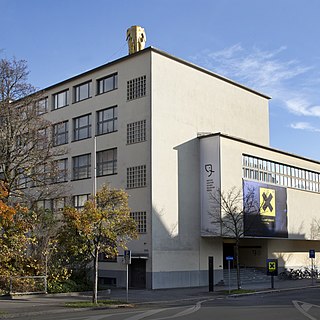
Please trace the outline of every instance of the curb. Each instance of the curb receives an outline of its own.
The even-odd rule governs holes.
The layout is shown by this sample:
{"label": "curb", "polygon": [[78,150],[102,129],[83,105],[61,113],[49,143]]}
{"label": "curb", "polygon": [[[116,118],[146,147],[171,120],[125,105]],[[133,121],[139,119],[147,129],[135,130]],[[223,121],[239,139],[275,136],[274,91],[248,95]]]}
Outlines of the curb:
{"label": "curb", "polygon": [[[86,291],[82,292],[77,292],[57,293],[48,293],[28,294],[13,294],[5,296],[0,297],[0,301],[3,300],[9,300],[22,299],[31,298],[46,297],[50,298],[51,297],[81,297],[92,297],[92,292],[90,291]],[[111,290],[103,290],[98,292],[98,296],[101,297],[110,297],[111,295]]]}
{"label": "curb", "polygon": [[260,291],[253,292],[247,293],[233,294],[226,296],[229,298],[235,298],[243,296],[257,295],[260,294],[269,294],[283,292],[298,290],[308,289],[315,288],[320,288],[320,285],[312,285],[310,286],[299,287],[287,288],[271,289]]}

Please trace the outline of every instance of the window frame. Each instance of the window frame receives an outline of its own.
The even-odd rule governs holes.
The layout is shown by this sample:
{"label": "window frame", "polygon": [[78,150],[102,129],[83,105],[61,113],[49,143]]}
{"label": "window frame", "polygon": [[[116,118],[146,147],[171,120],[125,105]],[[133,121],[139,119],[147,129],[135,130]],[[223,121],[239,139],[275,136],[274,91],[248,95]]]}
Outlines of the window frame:
{"label": "window frame", "polygon": [[[118,72],[114,73],[99,79],[97,79],[97,95],[100,95],[118,89]],[[112,89],[107,90],[106,82],[108,79],[112,79]]]}
{"label": "window frame", "polygon": [[[92,80],[89,80],[73,87],[74,98],[73,101],[75,103],[88,99],[92,97]],[[86,95],[83,97],[81,97],[81,88],[85,88],[87,86],[86,90]]]}
{"label": "window frame", "polygon": [[[91,113],[84,115],[74,118],[73,119],[73,142],[82,140],[87,139],[92,137],[92,117]],[[86,125],[82,126],[80,126],[81,119],[87,118]],[[87,132],[86,133],[85,137],[80,138],[80,134],[83,130]]]}
{"label": "window frame", "polygon": [[[110,133],[115,132],[118,130],[118,108],[115,104],[115,106],[108,107],[97,111],[96,114],[96,136]],[[106,113],[110,110],[112,110],[112,117],[107,119],[104,119],[104,113]],[[110,125],[108,124],[112,123],[111,124],[112,129],[109,132]]]}
{"label": "window frame", "polygon": [[[48,96],[45,97],[40,99],[36,102],[36,106],[37,114],[40,115],[44,114],[48,112],[49,101]],[[42,104],[43,102],[43,106]]]}
{"label": "window frame", "polygon": [[[242,172],[243,178],[256,181],[260,181],[262,183],[270,183],[284,187],[294,188],[305,191],[320,193],[320,184],[313,179],[319,179],[320,173],[312,170],[297,167],[292,165],[264,159],[247,154],[242,154]],[[259,166],[255,166],[254,163],[259,163]],[[280,170],[282,166],[284,170]]]}
{"label": "window frame", "polygon": [[[92,178],[91,177],[91,153],[86,153],[88,154],[84,154],[72,157],[72,181],[88,179]],[[80,165],[79,162],[80,159],[86,157],[87,159],[87,163],[84,165]],[[84,176],[81,175],[81,171],[85,168],[84,172],[85,172]]]}
{"label": "window frame", "polygon": [[146,96],[147,89],[146,80],[146,75],[145,75],[138,77],[127,81],[127,101],[130,101],[141,98]]}
{"label": "window frame", "polygon": [[127,143],[128,145],[138,143],[147,141],[146,140],[146,120],[142,120],[138,121],[130,123],[127,124]]}
{"label": "window frame", "polygon": [[[55,176],[55,183],[59,183],[68,182],[68,158],[65,158],[61,159],[55,160],[55,164],[56,166],[57,172]],[[59,163],[63,163],[64,165],[62,169],[60,168]]]}
{"label": "window frame", "polygon": [[[82,194],[78,195],[73,195],[72,199],[73,203],[73,207],[77,210],[80,210],[84,208],[84,206],[85,202],[89,200],[90,194]],[[79,205],[76,206],[76,202],[78,204],[82,203],[81,204],[83,203],[80,201],[80,197],[85,197],[86,199],[81,206]]]}
{"label": "window frame", "polygon": [[131,167],[127,167],[127,175],[126,188],[129,189],[142,188],[147,186],[147,176],[146,165],[138,165]]}
{"label": "window frame", "polygon": [[[97,177],[112,175],[118,174],[117,173],[117,156],[118,158],[117,152],[117,148],[109,148],[111,149],[107,149],[99,151],[96,154],[96,173]],[[104,159],[99,156],[103,154],[104,153],[112,153],[112,160],[103,160]],[[109,165],[110,163],[112,168],[111,173],[104,173],[105,171],[103,169],[106,165],[107,169],[106,171],[108,172]],[[99,169],[102,167],[102,170]],[[108,155],[107,158],[108,159]]]}
{"label": "window frame", "polygon": [[[66,144],[68,144],[69,140],[69,121],[67,120],[61,122],[53,124],[52,129],[52,138],[53,146],[58,146]],[[59,131],[59,126],[62,126],[60,125],[64,125],[64,131],[60,132]],[[63,142],[61,143],[56,143],[58,142],[60,137],[64,137]]]}
{"label": "window frame", "polygon": [[130,212],[130,217],[136,222],[137,226],[137,232],[140,234],[146,234],[147,232],[147,216],[146,211],[133,211],[135,212]]}
{"label": "window frame", "polygon": [[[69,105],[69,88],[64,90],[63,90],[59,92],[55,93],[52,95],[53,99],[52,110],[56,110],[60,109]],[[62,94],[66,95],[63,97],[63,104],[60,105],[59,102],[59,96],[62,95]]]}

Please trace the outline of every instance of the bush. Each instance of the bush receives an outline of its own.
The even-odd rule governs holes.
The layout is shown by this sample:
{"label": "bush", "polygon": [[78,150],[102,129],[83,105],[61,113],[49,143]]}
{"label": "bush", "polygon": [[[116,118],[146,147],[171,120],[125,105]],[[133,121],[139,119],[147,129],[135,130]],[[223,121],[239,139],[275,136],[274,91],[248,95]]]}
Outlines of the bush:
{"label": "bush", "polygon": [[78,286],[76,282],[70,279],[65,280],[60,282],[57,281],[53,282],[48,282],[48,292],[51,293],[56,293],[73,292],[78,291]]}
{"label": "bush", "polygon": [[76,292],[87,291],[92,290],[92,284],[88,283],[88,281],[86,281],[86,277],[82,277],[78,274],[74,273],[76,274],[72,274],[71,278],[61,281],[48,281],[48,293],[59,293],[72,292]]}

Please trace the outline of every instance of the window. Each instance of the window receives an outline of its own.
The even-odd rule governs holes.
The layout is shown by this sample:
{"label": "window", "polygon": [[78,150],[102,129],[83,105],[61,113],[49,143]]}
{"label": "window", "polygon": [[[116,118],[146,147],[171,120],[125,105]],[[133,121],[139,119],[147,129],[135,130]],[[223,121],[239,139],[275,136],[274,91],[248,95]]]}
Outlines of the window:
{"label": "window", "polygon": [[[17,179],[17,186],[19,189],[23,189],[28,187],[28,184],[29,180],[28,176],[22,173],[20,174],[19,175]],[[20,170],[18,170],[22,172],[24,171]]]}
{"label": "window", "polygon": [[67,204],[67,199],[64,197],[59,198],[53,199],[53,203],[52,204],[53,210],[57,212],[59,211],[63,211],[64,208]]}
{"label": "window", "polygon": [[84,207],[85,202],[89,199],[89,194],[84,194],[82,195],[77,195],[73,196],[73,204],[76,209],[79,210],[83,209]]}
{"label": "window", "polygon": [[116,106],[104,109],[97,112],[97,135],[105,134],[108,133],[113,132],[117,130],[117,124],[118,120],[117,115],[117,108]]}
{"label": "window", "polygon": [[91,114],[89,114],[84,116],[83,116],[73,119],[74,133],[73,141],[74,140],[75,141],[84,139],[92,137],[91,136]]}
{"label": "window", "polygon": [[146,120],[142,120],[142,121],[135,122],[127,124],[127,144],[131,144],[141,142],[146,140]]}
{"label": "window", "polygon": [[131,212],[130,214],[131,218],[132,218],[136,221],[137,225],[137,232],[140,233],[146,233],[146,212],[144,211],[142,212]]}
{"label": "window", "polygon": [[39,129],[37,132],[37,139],[34,143],[36,148],[39,150],[47,149],[49,146],[49,142],[50,142],[48,137],[50,137],[49,132],[49,128],[42,128],[44,129]]}
{"label": "window", "polygon": [[109,288],[111,286],[113,287],[117,287],[117,278],[111,277],[99,277],[98,279],[98,283],[101,287],[106,286]]}
{"label": "window", "polygon": [[40,99],[40,100],[36,102],[37,114],[40,115],[45,113],[48,112],[48,97],[44,97],[46,98]]}
{"label": "window", "polygon": [[80,85],[74,87],[74,102],[77,102],[82,100],[87,99],[91,97],[91,81],[84,83]]}
{"label": "window", "polygon": [[53,183],[54,181],[54,177],[55,171],[54,173],[53,163],[43,163],[45,164],[41,164],[34,168],[34,170],[32,179],[34,180],[33,182],[33,186],[42,186]]}
{"label": "window", "polygon": [[97,153],[97,176],[109,175],[116,174],[117,172],[117,150],[115,147],[114,149],[110,149],[98,152]]}
{"label": "window", "polygon": [[38,209],[49,210],[51,211],[53,208],[53,201],[50,199],[44,199],[46,200],[41,200],[37,202],[37,207]]}
{"label": "window", "polygon": [[118,87],[118,76],[116,72],[115,74],[108,76],[98,80],[97,83],[97,94],[100,94],[117,89]]}
{"label": "window", "polygon": [[68,160],[66,157],[65,159],[61,159],[56,161],[56,165],[55,170],[56,168],[55,178],[56,182],[66,182],[68,179]]}
{"label": "window", "polygon": [[73,157],[73,180],[76,180],[90,178],[91,176],[91,154],[86,154],[84,155]]}
{"label": "window", "polygon": [[102,252],[103,253],[100,253],[98,257],[99,259],[99,261],[108,262],[112,262],[116,263],[117,261],[117,255],[112,256],[108,255],[107,254]]}
{"label": "window", "polygon": [[127,168],[127,188],[137,188],[146,186],[146,165],[141,165],[139,166],[131,167]]}
{"label": "window", "polygon": [[68,89],[66,90],[61,92],[53,95],[53,108],[54,110],[57,109],[67,106],[69,103],[69,91]]}
{"label": "window", "polygon": [[[253,156],[243,155],[243,177],[249,179],[260,181],[267,183],[271,183],[287,187],[289,187],[316,192],[319,192],[320,188],[318,181],[320,174],[275,162],[257,158]],[[255,163],[260,163],[260,166],[256,166]],[[316,179],[317,182],[313,181]]]}
{"label": "window", "polygon": [[56,146],[57,146],[69,143],[68,142],[68,121],[66,121],[53,125],[53,145]]}
{"label": "window", "polygon": [[140,77],[127,81],[127,101],[135,99],[140,98],[146,95],[146,77],[145,75]]}

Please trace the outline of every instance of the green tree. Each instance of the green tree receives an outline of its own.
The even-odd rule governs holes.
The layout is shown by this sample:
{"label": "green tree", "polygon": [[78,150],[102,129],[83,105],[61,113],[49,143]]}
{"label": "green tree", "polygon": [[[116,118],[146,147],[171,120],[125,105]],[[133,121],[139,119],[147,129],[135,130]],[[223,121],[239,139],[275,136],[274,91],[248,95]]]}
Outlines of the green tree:
{"label": "green tree", "polygon": [[65,229],[69,234],[68,239],[71,243],[74,253],[76,253],[84,255],[93,262],[93,278],[94,282],[92,299],[93,303],[97,303],[98,275],[98,262],[99,254],[103,253],[112,258],[118,254],[118,247],[125,248],[128,241],[137,237],[136,224],[134,220],[130,217],[130,210],[128,206],[128,195],[124,190],[110,188],[109,186],[103,186],[101,190],[97,192],[96,196],[88,200],[85,204],[83,209],[78,211],[74,208],[66,208],[64,211]]}

